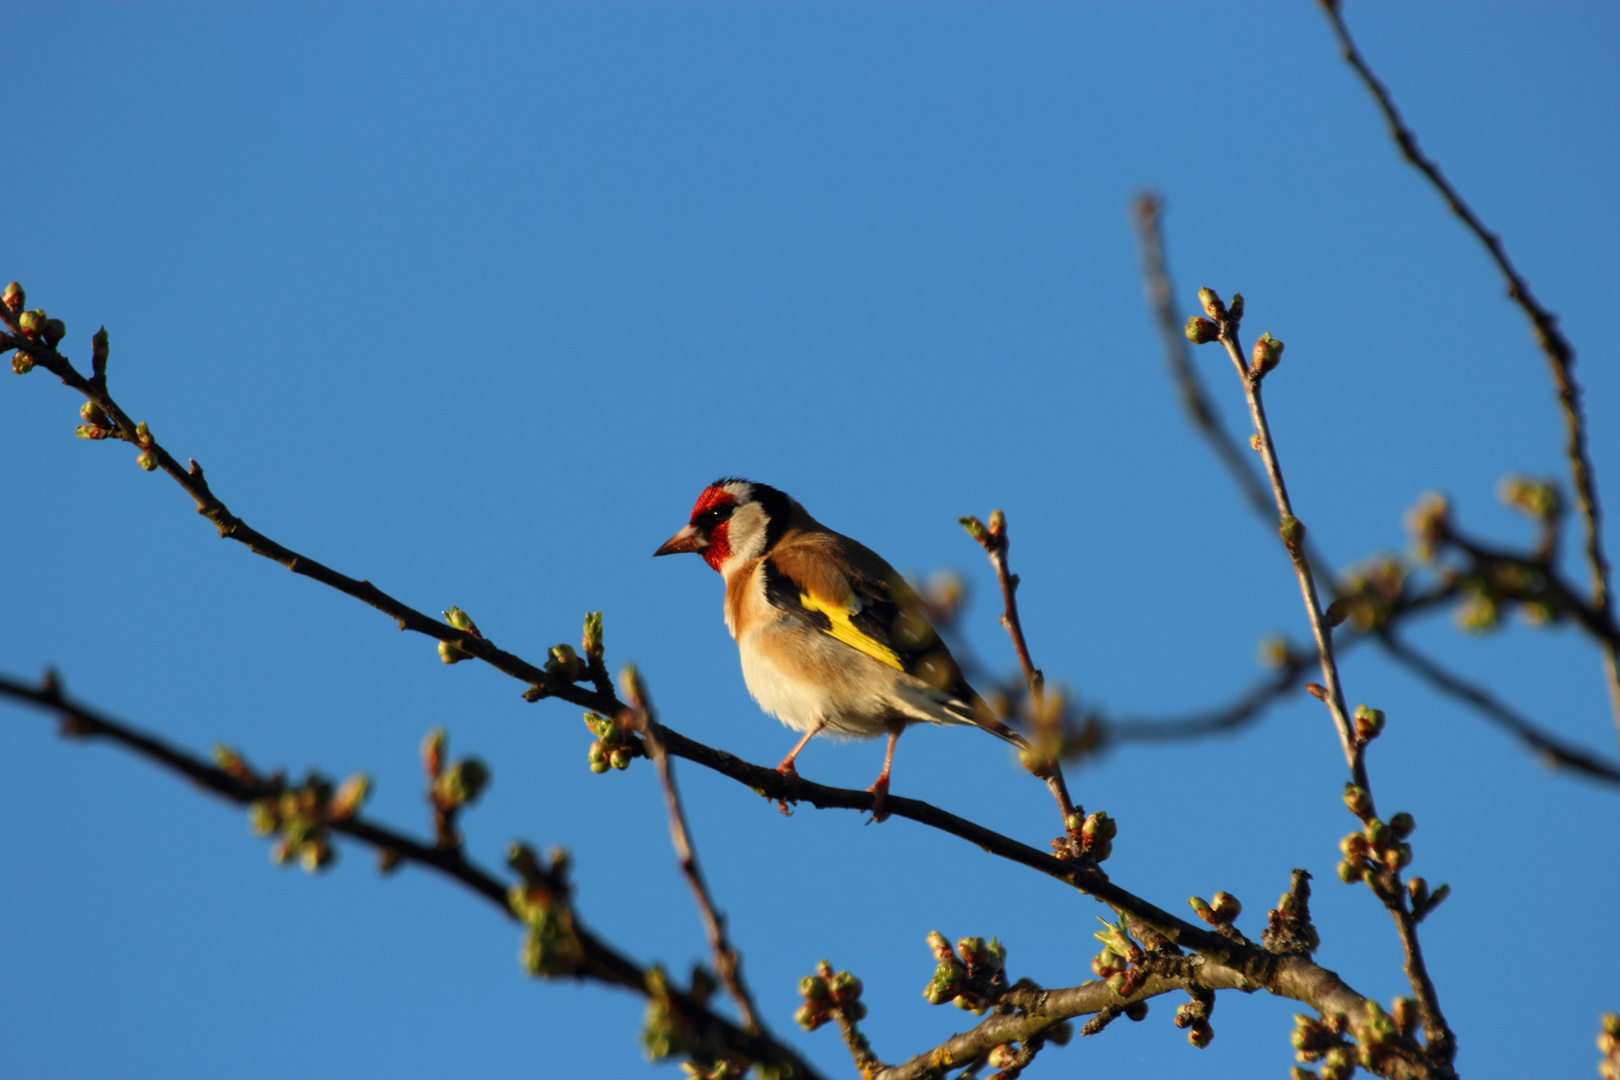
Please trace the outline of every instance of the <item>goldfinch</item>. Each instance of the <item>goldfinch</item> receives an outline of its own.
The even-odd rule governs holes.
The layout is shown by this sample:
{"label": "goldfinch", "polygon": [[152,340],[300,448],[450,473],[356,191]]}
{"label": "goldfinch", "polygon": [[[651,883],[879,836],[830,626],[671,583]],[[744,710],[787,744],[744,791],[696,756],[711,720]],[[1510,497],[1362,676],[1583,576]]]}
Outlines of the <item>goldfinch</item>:
{"label": "goldfinch", "polygon": [[777,767],[782,774],[796,774],[794,760],[815,734],[868,739],[887,732],[888,742],[882,771],[872,786],[874,819],[883,821],[895,743],[911,723],[974,724],[1024,749],[1027,742],[995,716],[964,678],[950,652],[927,619],[917,595],[887,562],[863,545],[818,523],[800,504],[779,489],[737,478],[723,478],[704,489],[693,507],[688,524],[658,548],[654,556],[695,552],[725,579],[724,622],[738,645],[745,683],[758,705],[803,736]]}

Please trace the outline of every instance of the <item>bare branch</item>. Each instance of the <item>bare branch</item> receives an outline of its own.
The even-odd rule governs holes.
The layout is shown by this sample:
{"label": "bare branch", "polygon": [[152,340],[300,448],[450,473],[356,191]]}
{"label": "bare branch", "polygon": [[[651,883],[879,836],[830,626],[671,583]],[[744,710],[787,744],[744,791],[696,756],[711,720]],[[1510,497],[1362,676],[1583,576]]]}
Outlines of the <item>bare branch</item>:
{"label": "bare branch", "polygon": [[[1377,78],[1359,52],[1342,17],[1339,0],[1320,0],[1347,63],[1351,66],[1374,99],[1403,157],[1423,174],[1458,219],[1481,242],[1507,284],[1507,294],[1528,318],[1538,346],[1548,362],[1565,427],[1565,452],[1584,530],[1584,552],[1590,573],[1591,606],[1610,624],[1613,618],[1610,571],[1601,536],[1601,512],[1589,454],[1579,387],[1572,374],[1576,352],[1559,328],[1557,316],[1541,305],[1509,258],[1498,236],[1487,228],[1434,163],[1420,150],[1415,136],[1405,124],[1384,84]],[[1617,735],[1620,735],[1620,641],[1609,639],[1604,642],[1605,674]]]}
{"label": "bare branch", "polygon": [[740,955],[726,937],[724,915],[717,910],[701,869],[664,745],[662,733],[639,675],[633,667],[627,667],[623,677],[630,706],[622,715],[642,736],[645,748],[661,781],[669,817],[671,838],[681,870],[695,898],[710,946],[716,971],[736,1005],[745,1029],[756,1034],[762,1030],[755,1005],[743,979]]}

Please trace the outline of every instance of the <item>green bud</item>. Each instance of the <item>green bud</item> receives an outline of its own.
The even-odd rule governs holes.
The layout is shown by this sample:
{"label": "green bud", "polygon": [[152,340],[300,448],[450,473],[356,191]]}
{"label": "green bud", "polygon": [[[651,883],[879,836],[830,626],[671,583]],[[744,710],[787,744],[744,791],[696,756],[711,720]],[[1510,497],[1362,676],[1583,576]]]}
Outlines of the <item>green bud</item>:
{"label": "green bud", "polygon": [[807,1031],[814,1031],[827,1021],[828,1017],[809,1002],[799,1008],[794,1014],[794,1020],[802,1028]]}
{"label": "green bud", "polygon": [[35,367],[34,359],[19,349],[12,355],[11,366],[14,374],[21,375],[29,374]]}
{"label": "green bud", "polygon": [[472,658],[471,654],[464,652],[451,642],[440,640],[437,645],[437,651],[442,662],[446,664],[454,664]]}
{"label": "green bud", "polygon": [[486,765],[478,758],[467,758],[454,764],[439,776],[434,789],[440,793],[449,805],[458,807],[476,802],[490,781],[490,773]]}
{"label": "green bud", "polygon": [[1117,825],[1106,812],[1098,811],[1088,816],[1084,821],[1081,831],[1082,838],[1089,845],[1111,841],[1117,834]]}
{"label": "green bud", "polygon": [[1227,316],[1227,310],[1224,304],[1214,290],[1207,287],[1199,289],[1198,299],[1204,312],[1210,319],[1218,321]]}
{"label": "green bud", "polygon": [[591,742],[588,752],[588,760],[590,769],[593,773],[600,774],[606,772],[610,766],[607,753],[601,740]]}
{"label": "green bud", "polygon": [[1188,1042],[1196,1048],[1202,1049],[1209,1046],[1214,1036],[1213,1028],[1206,1021],[1200,1021],[1192,1026],[1188,1032]]}
{"label": "green bud", "polygon": [[585,662],[579,658],[572,647],[566,644],[558,644],[548,649],[548,659],[543,667],[547,673],[567,681],[575,681],[585,673]]}
{"label": "green bud", "polygon": [[799,986],[799,992],[802,998],[811,1003],[822,1003],[828,999],[830,991],[827,981],[819,976],[811,975],[801,979]]}
{"label": "green bud", "polygon": [[993,538],[998,538],[1004,536],[1006,531],[1006,519],[1003,511],[998,508],[993,510],[990,516],[987,527],[988,534]]}
{"label": "green bud", "polygon": [[1118,972],[1108,977],[1106,981],[1110,989],[1117,995],[1123,996],[1123,994],[1128,976],[1126,972]]}
{"label": "green bud", "polygon": [[983,523],[974,516],[958,517],[959,522],[973,539],[983,545],[989,541],[989,533]]}
{"label": "green bud", "polygon": [[1223,923],[1230,923],[1240,915],[1242,907],[1237,898],[1231,894],[1221,890],[1212,898],[1211,909],[1216,919]]}
{"label": "green bud", "polygon": [[631,759],[631,754],[628,748],[624,747],[614,748],[610,755],[610,764],[614,769],[622,771],[628,767]]}
{"label": "green bud", "polygon": [[465,632],[474,630],[474,624],[470,617],[458,607],[454,606],[442,612],[447,623],[455,629]]}
{"label": "green bud", "polygon": [[1385,723],[1385,715],[1383,711],[1359,704],[1355,709],[1353,718],[1355,734],[1359,741],[1367,742],[1378,736],[1383,730]]}
{"label": "green bud", "polygon": [[306,840],[299,846],[299,861],[304,870],[309,873],[314,873],[330,864],[334,857],[334,851],[324,839],[319,837]]}
{"label": "green bud", "polygon": [[1351,782],[1346,782],[1344,794],[1344,800],[1348,809],[1359,818],[1366,818],[1372,811],[1372,799],[1367,791]]}
{"label": "green bud", "polygon": [[1616,1037],[1620,1037],[1620,1016],[1615,1013],[1604,1013],[1600,1020],[1602,1031],[1606,1034]]}
{"label": "green bud", "polygon": [[1345,884],[1351,884],[1361,881],[1365,875],[1366,868],[1362,862],[1347,860],[1339,863],[1337,867],[1338,876]]}
{"label": "green bud", "polygon": [[353,816],[364,804],[369,795],[371,783],[369,776],[364,771],[352,775],[338,788],[329,805],[328,814],[333,819],[344,820]]}
{"label": "green bud", "polygon": [[155,470],[158,466],[158,460],[155,454],[150,451],[143,451],[137,458],[137,464],[142,470],[150,472]]}
{"label": "green bud", "polygon": [[1405,840],[1415,830],[1415,820],[1411,814],[1405,812],[1401,812],[1394,815],[1389,822],[1389,828],[1397,840]]}
{"label": "green bud", "polygon": [[1268,332],[1255,341],[1252,351],[1250,369],[1251,375],[1264,376],[1277,367],[1284,350],[1284,343],[1273,338]]}
{"label": "green bud", "polygon": [[92,401],[86,401],[80,407],[80,417],[87,423],[98,426],[105,426],[109,423],[107,415],[98,404]]}
{"label": "green bud", "polygon": [[261,799],[252,803],[249,810],[249,820],[250,830],[257,836],[263,837],[273,834],[279,826],[279,819],[273,801]]}
{"label": "green bud", "polygon": [[1371,848],[1375,850],[1381,850],[1391,843],[1392,839],[1387,825],[1377,818],[1371,818],[1365,822],[1364,834]]}
{"label": "green bud", "polygon": [[26,299],[25,291],[18,281],[11,281],[0,295],[0,301],[13,313],[19,312],[24,306]]}
{"label": "green bud", "polygon": [[1217,324],[1205,318],[1194,316],[1189,318],[1184,330],[1185,337],[1195,345],[1200,345],[1215,341],[1219,338],[1219,330]]}
{"label": "green bud", "polygon": [[857,1001],[862,994],[863,986],[861,980],[847,971],[841,971],[835,976],[830,985],[830,992],[833,1000],[842,1004]]}
{"label": "green bud", "polygon": [[1189,898],[1188,902],[1195,913],[1201,920],[1208,922],[1213,921],[1213,910],[1210,904],[1197,895]]}
{"label": "green bud", "polygon": [[582,651],[591,660],[599,660],[604,656],[603,615],[601,611],[586,613],[582,638]]}
{"label": "green bud", "polygon": [[1229,312],[1228,316],[1231,321],[1236,322],[1241,321],[1244,310],[1244,299],[1241,293],[1234,293],[1229,305]]}
{"label": "green bud", "polygon": [[153,438],[151,434],[149,426],[146,422],[141,422],[137,424],[135,429],[136,443],[144,449],[150,448],[153,444]]}
{"label": "green bud", "polygon": [[1367,857],[1371,851],[1366,836],[1360,832],[1353,832],[1344,837],[1339,844],[1341,853],[1346,859],[1355,860]]}
{"label": "green bud", "polygon": [[1292,515],[1284,515],[1279,526],[1279,534],[1291,552],[1295,550],[1303,541],[1306,531],[1304,524]]}
{"label": "green bud", "polygon": [[59,319],[47,319],[42,327],[41,336],[50,347],[54,348],[65,336],[66,332],[65,323]]}
{"label": "green bud", "polygon": [[29,337],[34,337],[40,334],[47,320],[46,312],[42,309],[34,309],[21,312],[18,318],[19,328],[23,334]]}

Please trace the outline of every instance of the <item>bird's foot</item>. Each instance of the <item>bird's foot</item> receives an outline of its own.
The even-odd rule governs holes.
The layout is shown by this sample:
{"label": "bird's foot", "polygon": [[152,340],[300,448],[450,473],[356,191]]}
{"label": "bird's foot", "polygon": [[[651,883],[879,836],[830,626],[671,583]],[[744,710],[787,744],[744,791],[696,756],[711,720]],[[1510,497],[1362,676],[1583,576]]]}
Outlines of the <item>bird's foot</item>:
{"label": "bird's foot", "polygon": [[781,762],[775,769],[775,771],[787,778],[799,779],[799,775],[795,766],[793,756],[791,755]]}
{"label": "bird's foot", "polygon": [[881,776],[867,789],[872,795],[872,812],[873,816],[870,823],[879,823],[884,821],[890,816],[885,806],[889,788],[889,779],[886,774]]}

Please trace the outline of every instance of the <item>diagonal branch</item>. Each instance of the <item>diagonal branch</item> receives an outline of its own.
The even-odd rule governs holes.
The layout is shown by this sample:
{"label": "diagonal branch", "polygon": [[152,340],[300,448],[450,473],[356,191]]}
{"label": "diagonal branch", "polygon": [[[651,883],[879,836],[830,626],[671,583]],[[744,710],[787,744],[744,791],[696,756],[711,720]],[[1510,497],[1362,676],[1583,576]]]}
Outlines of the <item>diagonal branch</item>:
{"label": "diagonal branch", "polygon": [[652,761],[663,788],[670,826],[671,838],[681,870],[695,898],[713,956],[716,971],[736,1005],[745,1030],[758,1034],[761,1030],[756,1007],[741,974],[741,956],[726,936],[724,915],[717,910],[698,861],[683,807],[664,745],[663,730],[656,719],[638,673],[630,666],[624,677],[632,706],[621,715],[641,734],[646,752]]}
{"label": "diagonal branch", "polygon": [[[1422,173],[1465,227],[1480,241],[1507,284],[1507,294],[1529,320],[1536,342],[1548,362],[1565,427],[1565,450],[1584,531],[1584,552],[1590,573],[1591,605],[1608,621],[1612,620],[1613,607],[1609,568],[1601,536],[1601,512],[1588,447],[1579,387],[1571,371],[1575,361],[1575,351],[1560,329],[1557,316],[1541,305],[1506,253],[1499,237],[1488,229],[1432,160],[1422,152],[1413,133],[1405,124],[1384,84],[1376,77],[1357,48],[1342,17],[1339,0],[1320,0],[1344,57],[1371,94],[1404,158]],[[1603,643],[1606,681],[1617,731],[1620,735],[1620,643],[1611,640]]]}
{"label": "diagonal branch", "polygon": [[[70,735],[106,739],[201,786],[237,805],[249,805],[276,792],[270,785],[246,779],[93,710],[65,696],[51,677],[41,686],[30,686],[10,677],[0,676],[0,695],[63,716]],[[327,821],[330,829],[402,860],[429,868],[476,894],[516,922],[508,897],[508,885],[462,856],[460,849],[444,849],[357,816]],[[715,1014],[696,998],[667,987],[665,991],[683,1018],[704,1036],[751,1060],[790,1066],[800,1076],[813,1078],[818,1075],[797,1053],[756,1028],[744,1030]],[[649,972],[575,922],[574,929],[580,948],[580,961],[570,974],[650,996]]]}

